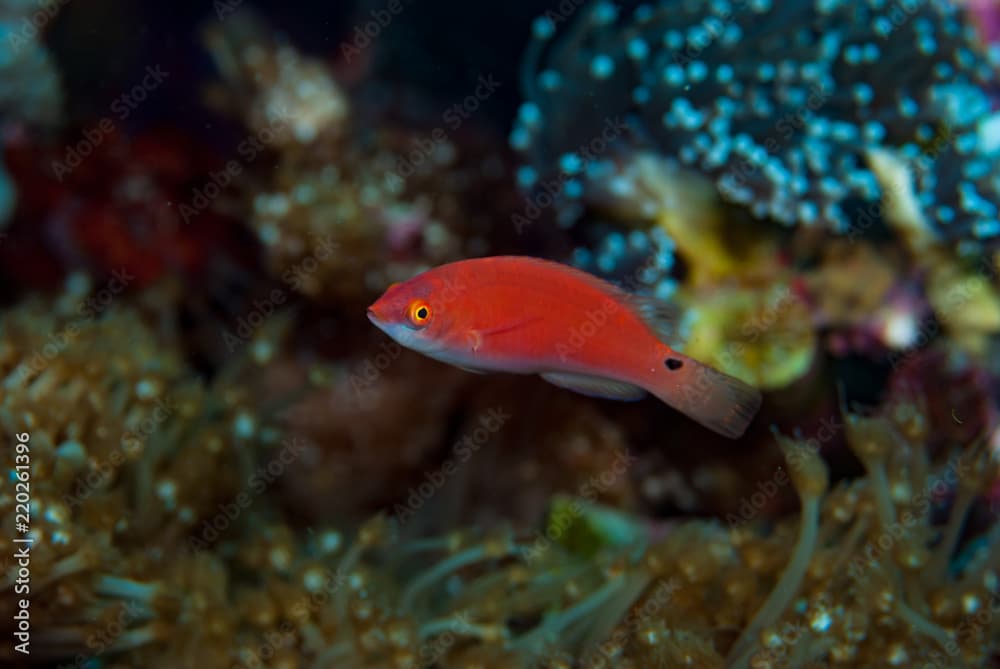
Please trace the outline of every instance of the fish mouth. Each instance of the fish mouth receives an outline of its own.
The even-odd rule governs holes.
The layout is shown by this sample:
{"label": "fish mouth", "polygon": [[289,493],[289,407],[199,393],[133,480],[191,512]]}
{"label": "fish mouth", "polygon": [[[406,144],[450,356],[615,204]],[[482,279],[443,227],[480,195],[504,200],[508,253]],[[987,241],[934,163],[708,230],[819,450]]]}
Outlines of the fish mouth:
{"label": "fish mouth", "polygon": [[376,313],[370,306],[367,310],[367,316],[370,321],[374,324],[378,325],[380,321]]}

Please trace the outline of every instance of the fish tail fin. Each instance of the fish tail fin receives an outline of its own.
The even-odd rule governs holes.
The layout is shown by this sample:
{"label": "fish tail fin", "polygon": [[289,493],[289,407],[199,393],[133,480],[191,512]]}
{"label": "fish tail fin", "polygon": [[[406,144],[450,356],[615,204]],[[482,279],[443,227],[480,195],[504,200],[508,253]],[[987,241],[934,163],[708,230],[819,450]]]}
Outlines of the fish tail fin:
{"label": "fish tail fin", "polygon": [[738,438],[742,435],[760,408],[762,398],[759,390],[738,379],[674,351],[670,352],[661,362],[663,374],[659,369],[656,374],[656,385],[648,389],[662,401],[711,430],[729,438]]}

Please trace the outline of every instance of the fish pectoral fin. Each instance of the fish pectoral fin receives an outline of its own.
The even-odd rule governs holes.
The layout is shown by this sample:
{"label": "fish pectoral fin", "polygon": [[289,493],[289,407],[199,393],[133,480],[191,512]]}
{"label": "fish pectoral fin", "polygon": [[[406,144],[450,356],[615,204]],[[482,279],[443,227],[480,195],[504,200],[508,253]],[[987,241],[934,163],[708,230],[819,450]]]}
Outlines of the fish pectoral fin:
{"label": "fish pectoral fin", "polygon": [[646,391],[635,385],[602,377],[562,372],[548,372],[540,374],[542,378],[555,385],[584,395],[624,401],[634,401],[640,399],[646,395]]}
{"label": "fish pectoral fin", "polygon": [[467,333],[467,338],[470,349],[474,352],[478,352],[483,343],[483,336],[481,331],[477,330],[469,330]]}
{"label": "fish pectoral fin", "polygon": [[520,329],[527,325],[541,321],[542,317],[527,317],[509,322],[490,328],[478,331],[484,335],[496,335]]}
{"label": "fish pectoral fin", "polygon": [[541,318],[527,318],[486,329],[471,329],[467,331],[466,336],[470,349],[474,352],[478,352],[482,347],[486,337],[494,336],[519,330],[527,325],[541,320]]}

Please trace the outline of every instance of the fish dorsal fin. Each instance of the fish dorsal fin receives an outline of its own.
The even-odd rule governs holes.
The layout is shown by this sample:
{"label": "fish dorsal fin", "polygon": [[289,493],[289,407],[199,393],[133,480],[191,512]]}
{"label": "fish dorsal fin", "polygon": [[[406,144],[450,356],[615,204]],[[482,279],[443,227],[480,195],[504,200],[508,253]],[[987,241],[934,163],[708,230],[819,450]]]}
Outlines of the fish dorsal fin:
{"label": "fish dorsal fin", "polygon": [[680,348],[683,343],[680,325],[682,312],[678,305],[647,296],[627,294],[626,301],[635,311],[655,334],[660,341],[674,348]]}
{"label": "fish dorsal fin", "polygon": [[681,309],[676,305],[652,297],[633,294],[620,286],[575,267],[545,259],[526,256],[507,256],[506,259],[513,258],[542,267],[554,269],[575,277],[579,280],[603,292],[609,296],[631,306],[654,332],[661,341],[673,347],[682,343],[680,331]]}
{"label": "fish dorsal fin", "polygon": [[603,377],[561,372],[549,372],[541,374],[542,378],[555,385],[587,396],[626,401],[632,401],[640,399],[646,395],[646,391],[640,387],[627,383],[608,379]]}
{"label": "fish dorsal fin", "polygon": [[571,276],[615,298],[627,299],[630,295],[627,291],[611,282],[596,276],[574,266],[542,258],[527,256],[497,256],[496,259],[505,260],[514,260],[561,273]]}

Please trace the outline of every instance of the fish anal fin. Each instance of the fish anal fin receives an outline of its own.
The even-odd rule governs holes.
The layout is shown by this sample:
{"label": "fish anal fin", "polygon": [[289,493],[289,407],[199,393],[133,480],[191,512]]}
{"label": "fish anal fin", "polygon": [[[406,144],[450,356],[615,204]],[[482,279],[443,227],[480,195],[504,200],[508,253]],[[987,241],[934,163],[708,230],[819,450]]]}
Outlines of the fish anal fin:
{"label": "fish anal fin", "polygon": [[462,370],[470,373],[481,374],[486,374],[487,370],[480,369],[469,367],[458,365],[454,365]]}
{"label": "fish anal fin", "polygon": [[584,395],[624,401],[634,401],[642,398],[647,394],[645,390],[635,385],[602,377],[562,372],[548,372],[540,374],[542,378],[555,385]]}

